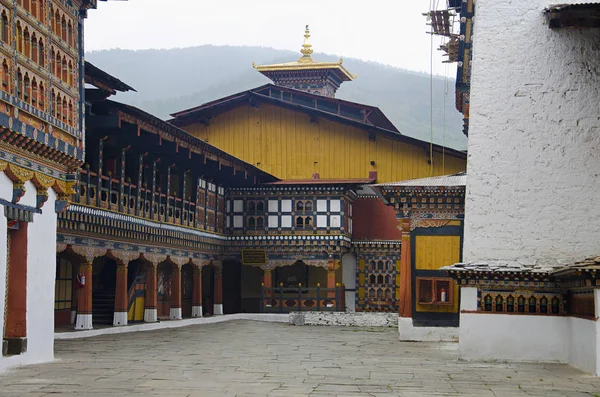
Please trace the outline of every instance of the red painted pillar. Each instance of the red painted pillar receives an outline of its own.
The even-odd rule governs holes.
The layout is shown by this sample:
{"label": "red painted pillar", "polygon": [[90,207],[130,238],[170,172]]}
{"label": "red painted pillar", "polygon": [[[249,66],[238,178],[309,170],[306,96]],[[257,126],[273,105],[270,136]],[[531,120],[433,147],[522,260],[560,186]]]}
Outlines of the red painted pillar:
{"label": "red painted pillar", "polygon": [[146,269],[146,282],[145,303],[144,322],[157,322],[157,267],[153,264],[147,264]]}
{"label": "red painted pillar", "polygon": [[412,318],[412,312],[411,269],[411,248],[410,225],[410,218],[405,217],[401,221],[402,238],[401,249],[400,278],[400,288],[399,311],[400,317]]}
{"label": "red painted pillar", "polygon": [[79,276],[80,280],[85,280],[85,284],[79,288],[78,295],[77,317],[75,327],[76,330],[83,330],[92,329],[92,263],[84,263],[79,266]]}
{"label": "red painted pillar", "polygon": [[192,308],[192,317],[203,317],[202,308],[202,267],[194,265],[193,285]]}
{"label": "red painted pillar", "polygon": [[115,301],[114,312],[113,325],[118,326],[127,325],[128,294],[127,285],[127,276],[128,270],[127,265],[122,264],[118,264],[117,268],[116,281]]}
{"label": "red painted pillar", "polygon": [[181,269],[176,265],[173,266],[172,281],[172,291],[170,311],[170,319],[174,320],[178,320],[182,319],[181,300]]}
{"label": "red painted pillar", "polygon": [[18,229],[8,229],[8,236],[7,286],[6,301],[6,317],[4,327],[4,337],[8,343],[8,354],[20,354],[26,351],[27,323],[26,324],[27,302],[27,246],[28,240],[27,235],[28,223],[24,222],[18,222]]}
{"label": "red painted pillar", "polygon": [[335,290],[336,286],[335,275],[336,265],[336,261],[332,260],[329,260],[327,266],[327,288],[332,290],[327,292],[327,297],[331,299],[334,299],[336,295]]}
{"label": "red painted pillar", "polygon": [[215,315],[223,315],[223,296],[222,287],[223,289],[222,282],[222,268],[219,266],[215,267],[214,286],[214,300],[213,311]]}

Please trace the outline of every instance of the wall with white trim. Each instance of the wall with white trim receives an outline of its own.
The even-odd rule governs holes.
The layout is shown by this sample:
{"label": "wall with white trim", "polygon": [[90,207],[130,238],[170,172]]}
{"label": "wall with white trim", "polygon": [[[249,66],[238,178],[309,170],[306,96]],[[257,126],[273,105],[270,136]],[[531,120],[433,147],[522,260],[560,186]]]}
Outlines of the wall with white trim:
{"label": "wall with white trim", "polygon": [[[55,289],[57,216],[55,210],[56,193],[49,188],[49,197],[42,209],[42,214],[34,214],[32,223],[28,224],[27,271],[27,311],[26,315],[27,329],[27,350],[24,354],[7,357],[0,357],[0,370],[13,366],[45,362],[53,360],[54,334],[54,293]],[[0,247],[0,298],[4,309],[6,269],[6,218],[3,212],[0,216]],[[36,207],[36,187],[30,182],[25,182],[26,193],[20,200],[18,204]],[[8,201],[12,201],[12,183],[4,174],[0,174],[0,197]]]}
{"label": "wall with white trim", "polygon": [[[464,260],[518,260],[528,264],[538,261],[570,260],[600,254],[597,237],[600,233],[600,139],[600,36],[597,29],[548,29],[543,9],[558,2],[551,0],[504,1],[477,0],[475,13],[470,108],[468,171],[464,241]],[[558,3],[577,3],[572,0],[565,0]]]}

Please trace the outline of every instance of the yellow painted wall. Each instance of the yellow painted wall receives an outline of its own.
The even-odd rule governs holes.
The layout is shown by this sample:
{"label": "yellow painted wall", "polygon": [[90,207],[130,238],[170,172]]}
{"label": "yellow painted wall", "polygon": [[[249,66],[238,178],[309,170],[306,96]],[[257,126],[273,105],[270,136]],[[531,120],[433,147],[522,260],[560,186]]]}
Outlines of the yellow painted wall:
{"label": "yellow painted wall", "polygon": [[[460,258],[460,236],[448,236],[428,235],[426,236],[416,236],[415,247],[415,268],[418,270],[438,270],[442,267],[459,262]],[[459,290],[458,286],[454,280],[452,280],[453,288],[453,305],[421,305],[416,302],[416,310],[420,312],[458,312],[459,302]]]}
{"label": "yellow painted wall", "polygon": [[[248,105],[243,105],[223,113],[210,120],[209,126],[200,123],[184,127],[187,132],[253,165],[282,179],[310,179],[314,173],[319,173],[321,179],[344,178],[367,178],[370,171],[378,171],[378,182],[389,182],[430,176],[430,166],[427,162],[428,150],[422,147],[397,141],[377,132],[376,141],[370,141],[366,130],[322,118],[318,118],[318,124],[311,123],[308,114],[297,111],[263,103],[258,110]],[[446,155],[444,159],[445,169],[442,169],[442,154],[434,154],[434,175],[450,174],[466,170],[466,160]],[[375,161],[375,167],[371,166],[370,161]]]}

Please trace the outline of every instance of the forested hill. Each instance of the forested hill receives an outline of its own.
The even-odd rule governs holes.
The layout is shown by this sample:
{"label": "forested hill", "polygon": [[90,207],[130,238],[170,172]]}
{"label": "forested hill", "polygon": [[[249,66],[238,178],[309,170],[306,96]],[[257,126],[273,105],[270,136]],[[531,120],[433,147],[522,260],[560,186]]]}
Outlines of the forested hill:
{"label": "forested hill", "polygon": [[[252,67],[252,62],[263,64],[293,61],[299,57],[298,53],[261,47],[225,46],[200,46],[191,48],[160,50],[105,50],[86,53],[87,60],[135,88],[138,92],[119,94],[115,99],[141,108],[162,118],[168,118],[170,113],[195,106],[228,95],[270,82]],[[343,83],[336,97],[379,107],[403,134],[429,141],[430,98],[429,75],[400,69],[376,63],[349,58],[344,60],[344,66],[359,77],[354,81]],[[445,129],[444,134],[444,106],[445,78],[435,76],[433,82],[434,101],[433,114],[434,142],[460,149],[466,149],[466,138],[462,133],[462,115],[454,109],[454,79],[448,80],[448,94],[446,98]],[[314,59],[321,61],[333,61],[339,58],[324,54],[313,54]]]}

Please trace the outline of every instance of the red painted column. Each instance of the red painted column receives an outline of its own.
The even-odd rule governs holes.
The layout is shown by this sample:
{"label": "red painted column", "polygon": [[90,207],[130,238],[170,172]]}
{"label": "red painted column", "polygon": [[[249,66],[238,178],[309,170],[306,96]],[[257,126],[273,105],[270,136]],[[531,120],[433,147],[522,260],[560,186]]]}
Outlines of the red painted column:
{"label": "red painted column", "polygon": [[79,267],[79,276],[80,280],[85,279],[85,284],[79,288],[78,295],[77,317],[76,320],[75,329],[80,330],[92,329],[92,263],[82,263]]}
{"label": "red painted column", "polygon": [[334,299],[336,295],[335,291],[336,285],[336,279],[335,275],[336,265],[336,261],[332,260],[329,260],[327,266],[327,288],[332,290],[327,292],[327,297],[331,299]]}
{"label": "red painted column", "polygon": [[128,294],[127,285],[127,277],[128,269],[126,265],[122,264],[118,264],[117,269],[114,314],[113,325],[118,326],[127,325]]}
{"label": "red painted column", "polygon": [[410,226],[410,218],[405,217],[401,221],[402,238],[401,251],[400,276],[400,288],[399,311],[400,317],[404,317],[411,318],[412,316],[411,265],[411,249]]}
{"label": "red painted column", "polygon": [[145,303],[144,322],[157,322],[157,267],[153,264],[149,263],[146,267],[146,282]]}
{"label": "red painted column", "polygon": [[181,302],[181,270],[179,266],[175,265],[173,266],[172,281],[172,291],[170,313],[170,319],[175,320],[182,319]]}
{"label": "red painted column", "polygon": [[19,221],[17,230],[8,229],[8,241],[9,245],[8,249],[7,274],[6,317],[4,327],[4,336],[8,341],[8,354],[20,354],[26,350],[26,343],[22,340],[27,337],[26,317],[27,309],[27,245],[28,241],[27,236],[28,223]]}
{"label": "red painted column", "polygon": [[194,265],[193,284],[192,309],[192,317],[202,317],[203,313],[202,312],[202,267]]}
{"label": "red painted column", "polygon": [[215,267],[214,286],[214,300],[213,311],[215,315],[223,315],[223,298],[222,287],[223,289],[222,282],[222,268],[219,266]]}

